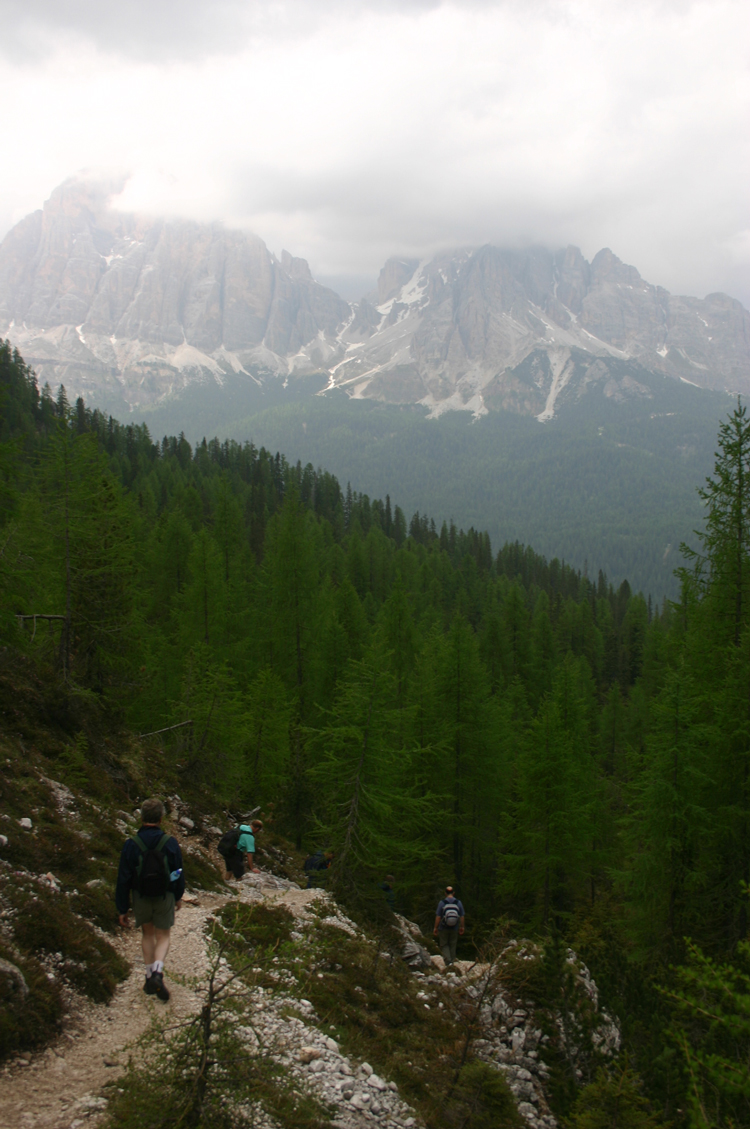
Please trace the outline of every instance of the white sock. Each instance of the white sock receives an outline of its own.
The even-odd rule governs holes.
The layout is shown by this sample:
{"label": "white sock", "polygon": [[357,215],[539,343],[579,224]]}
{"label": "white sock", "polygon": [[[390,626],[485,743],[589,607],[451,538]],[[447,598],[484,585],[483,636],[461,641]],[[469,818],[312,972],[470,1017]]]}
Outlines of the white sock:
{"label": "white sock", "polygon": [[164,961],[154,961],[151,967],[153,973],[163,973],[164,965]]}
{"label": "white sock", "polygon": [[145,974],[146,978],[150,978],[152,974],[153,968],[152,964],[145,964]]}

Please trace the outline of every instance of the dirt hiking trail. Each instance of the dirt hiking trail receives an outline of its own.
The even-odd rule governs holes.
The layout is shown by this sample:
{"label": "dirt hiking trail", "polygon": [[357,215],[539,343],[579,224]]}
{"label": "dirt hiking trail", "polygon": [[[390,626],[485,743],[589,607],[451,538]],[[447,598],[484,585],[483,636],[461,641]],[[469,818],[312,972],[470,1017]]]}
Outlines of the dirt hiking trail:
{"label": "dirt hiking trail", "polygon": [[40,1053],[28,1054],[6,1065],[0,1076],[0,1126],[9,1129],[67,1129],[92,1128],[102,1120],[107,1101],[101,1097],[102,1086],[115,1080],[126,1068],[133,1044],[148,1027],[151,1019],[167,1010],[177,1019],[197,1011],[202,1001],[193,990],[169,976],[171,971],[188,981],[205,977],[208,967],[205,925],[214,912],[238,894],[242,901],[265,901],[286,905],[297,914],[320,893],[316,890],[288,889],[269,875],[254,876],[252,886],[245,880],[225,895],[203,893],[187,897],[176,917],[165,980],[172,996],[167,1004],[143,993],[144,978],[139,929],[128,928],[115,943],[131,965],[131,972],[106,1006],[77,999],[56,1042]]}

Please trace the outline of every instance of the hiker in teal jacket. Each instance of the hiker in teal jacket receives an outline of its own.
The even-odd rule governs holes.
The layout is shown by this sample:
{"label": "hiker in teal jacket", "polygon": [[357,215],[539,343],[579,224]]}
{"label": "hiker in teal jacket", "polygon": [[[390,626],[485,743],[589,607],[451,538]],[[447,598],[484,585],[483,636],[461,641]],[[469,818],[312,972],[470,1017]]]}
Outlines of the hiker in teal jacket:
{"label": "hiker in teal jacket", "polygon": [[250,871],[254,873],[261,873],[254,863],[254,856],[256,848],[255,841],[255,836],[262,828],[262,822],[258,820],[253,820],[250,825],[241,824],[239,828],[240,834],[235,852],[226,859],[227,870],[236,878],[240,880],[246,871]]}

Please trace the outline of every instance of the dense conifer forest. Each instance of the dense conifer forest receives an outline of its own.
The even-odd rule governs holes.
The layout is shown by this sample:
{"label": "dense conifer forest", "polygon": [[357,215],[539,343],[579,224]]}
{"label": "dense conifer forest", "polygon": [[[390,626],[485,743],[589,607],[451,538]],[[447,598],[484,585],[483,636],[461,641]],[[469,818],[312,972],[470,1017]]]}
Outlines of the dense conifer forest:
{"label": "dense conifer forest", "polygon": [[192,442],[206,434],[255,443],[327,469],[373,497],[395,492],[404,511],[425,510],[441,525],[442,518],[489,531],[495,545],[520,539],[550,558],[557,556],[581,569],[602,568],[618,587],[623,579],[657,601],[679,594],[673,571],[679,563],[679,546],[704,519],[695,488],[711,470],[717,424],[732,407],[731,397],[626,366],[626,370],[649,394],[626,400],[590,395],[561,406],[548,424],[512,411],[492,411],[476,420],[469,411],[450,411],[429,419],[425,407],[387,404],[351,398],[342,390],[325,390],[328,374],[283,380],[259,371],[257,381],[229,376],[219,391],[214,384],[193,383],[179,395],[141,414],[154,435],[184,432]]}
{"label": "dense conifer forest", "polygon": [[[109,726],[151,736],[189,791],[205,790],[238,812],[260,805],[267,819],[301,846],[334,851],[333,878],[345,898],[365,901],[387,872],[396,875],[397,907],[427,925],[440,887],[451,880],[460,888],[475,945],[502,921],[518,935],[547,937],[554,952],[571,944],[589,964],[610,1010],[620,1018],[631,1077],[673,1125],[740,1127],[750,1123],[750,972],[747,899],[750,876],[750,422],[740,405],[720,428],[715,471],[702,493],[708,516],[705,534],[683,558],[679,600],[655,607],[625,582],[615,589],[601,572],[588,576],[517,543],[493,548],[486,533],[404,514],[395,502],[345,490],[332,475],[245,443],[152,438],[144,426],[127,426],[44,388],[7,344],[0,346],[0,642],[7,662],[20,655],[45,677],[94,703]],[[81,767],[98,753],[81,743]]]}

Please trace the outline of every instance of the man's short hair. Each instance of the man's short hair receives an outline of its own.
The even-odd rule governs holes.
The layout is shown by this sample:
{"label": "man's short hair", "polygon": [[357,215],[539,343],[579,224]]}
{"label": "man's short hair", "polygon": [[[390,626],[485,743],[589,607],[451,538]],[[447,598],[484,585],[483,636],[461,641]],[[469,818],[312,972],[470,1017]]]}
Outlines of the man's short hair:
{"label": "man's short hair", "polygon": [[161,801],[154,798],[145,800],[141,809],[141,819],[144,824],[156,824],[160,822],[164,814],[164,807]]}
{"label": "man's short hair", "polygon": [[454,888],[450,885],[446,887],[446,893],[449,894],[453,894],[454,892]]}
{"label": "man's short hair", "polygon": [[251,820],[251,827],[255,830],[262,830],[263,826],[262,822],[257,819]]}

